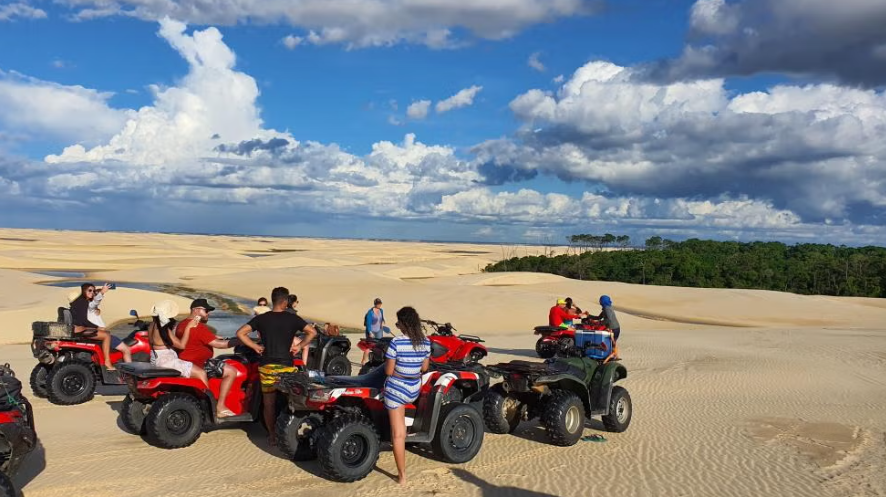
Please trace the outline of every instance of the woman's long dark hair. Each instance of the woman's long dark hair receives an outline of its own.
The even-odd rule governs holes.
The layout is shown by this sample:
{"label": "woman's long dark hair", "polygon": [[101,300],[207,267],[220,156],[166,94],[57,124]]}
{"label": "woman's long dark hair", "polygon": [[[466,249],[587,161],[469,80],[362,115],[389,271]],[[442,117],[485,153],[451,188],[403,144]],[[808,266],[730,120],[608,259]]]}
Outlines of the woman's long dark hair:
{"label": "woman's long dark hair", "polygon": [[172,340],[170,336],[170,331],[175,328],[176,323],[176,319],[171,319],[165,326],[161,326],[160,321],[158,316],[153,316],[153,325],[159,334],[161,339],[165,345],[169,349],[173,349],[174,345]]}
{"label": "woman's long dark hair", "polygon": [[426,339],[422,327],[419,315],[413,307],[404,307],[397,311],[397,319],[401,326],[401,330],[410,340],[415,350],[422,345]]}
{"label": "woman's long dark hair", "polygon": [[82,298],[88,300],[90,299],[86,296],[86,289],[91,288],[95,289],[95,285],[91,283],[84,283],[79,287],[81,288],[81,292],[77,299]]}

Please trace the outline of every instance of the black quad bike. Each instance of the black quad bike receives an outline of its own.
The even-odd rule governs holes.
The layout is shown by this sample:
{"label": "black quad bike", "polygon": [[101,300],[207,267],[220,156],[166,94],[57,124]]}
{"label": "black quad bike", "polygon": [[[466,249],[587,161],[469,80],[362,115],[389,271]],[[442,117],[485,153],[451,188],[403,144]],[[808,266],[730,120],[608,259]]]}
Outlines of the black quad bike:
{"label": "black quad bike", "polygon": [[310,345],[306,364],[300,356],[296,358],[295,365],[304,366],[307,370],[323,371],[326,375],[335,376],[348,376],[352,374],[352,366],[347,354],[351,347],[350,339],[344,336],[332,336],[327,334],[322,326],[316,326],[318,333],[316,338]]}
{"label": "black quad bike", "polygon": [[33,451],[36,447],[38,442],[34,424],[33,411],[29,402],[22,394],[22,386],[7,363],[0,367],[0,497],[14,497],[19,495],[10,478],[15,475],[26,455]]}
{"label": "black quad bike", "polygon": [[542,363],[516,360],[487,367],[490,374],[503,377],[503,382],[492,386],[485,397],[483,407],[485,425],[490,432],[500,434],[513,433],[522,420],[539,419],[552,443],[559,446],[572,446],[582,437],[586,417],[601,416],[605,430],[612,432],[623,432],[628,428],[632,415],[632,403],[628,390],[614,384],[627,377],[627,369],[617,361],[605,362],[586,357],[574,358],[550,359]]}

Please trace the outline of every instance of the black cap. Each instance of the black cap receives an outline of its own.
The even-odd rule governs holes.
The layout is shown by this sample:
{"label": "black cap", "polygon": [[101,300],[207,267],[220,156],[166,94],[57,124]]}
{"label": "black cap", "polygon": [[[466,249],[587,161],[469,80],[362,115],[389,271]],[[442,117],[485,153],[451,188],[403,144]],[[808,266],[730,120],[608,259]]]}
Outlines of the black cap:
{"label": "black cap", "polygon": [[211,306],[205,298],[199,298],[192,301],[190,308],[193,309],[198,307],[203,308],[208,312],[215,310],[215,308]]}

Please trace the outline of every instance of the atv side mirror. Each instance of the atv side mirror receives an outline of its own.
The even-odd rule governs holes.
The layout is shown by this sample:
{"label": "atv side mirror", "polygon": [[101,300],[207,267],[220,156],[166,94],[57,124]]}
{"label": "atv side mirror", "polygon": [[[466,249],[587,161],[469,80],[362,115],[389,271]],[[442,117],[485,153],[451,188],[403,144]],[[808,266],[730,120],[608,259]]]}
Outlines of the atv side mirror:
{"label": "atv side mirror", "polygon": [[129,311],[129,315],[134,317],[138,317],[138,315],[137,311],[133,309]]}

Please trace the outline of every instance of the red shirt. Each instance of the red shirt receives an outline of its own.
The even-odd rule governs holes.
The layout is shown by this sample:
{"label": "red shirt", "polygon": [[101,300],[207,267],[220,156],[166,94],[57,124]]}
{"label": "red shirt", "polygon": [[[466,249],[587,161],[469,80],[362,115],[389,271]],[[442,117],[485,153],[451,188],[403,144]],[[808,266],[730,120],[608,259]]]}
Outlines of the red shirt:
{"label": "red shirt", "polygon": [[[191,329],[188,342],[184,350],[178,350],[179,359],[191,362],[196,367],[203,368],[207,360],[213,357],[214,353],[213,349],[209,344],[218,338],[205,324],[201,322]],[[180,340],[183,336],[184,330],[190,320],[191,319],[187,318],[176,326],[176,335]]]}
{"label": "red shirt", "polygon": [[554,327],[560,327],[565,320],[578,318],[581,316],[574,314],[570,313],[566,308],[562,308],[558,305],[556,305],[550,309],[549,316],[549,326]]}

